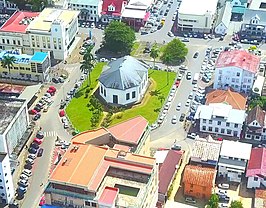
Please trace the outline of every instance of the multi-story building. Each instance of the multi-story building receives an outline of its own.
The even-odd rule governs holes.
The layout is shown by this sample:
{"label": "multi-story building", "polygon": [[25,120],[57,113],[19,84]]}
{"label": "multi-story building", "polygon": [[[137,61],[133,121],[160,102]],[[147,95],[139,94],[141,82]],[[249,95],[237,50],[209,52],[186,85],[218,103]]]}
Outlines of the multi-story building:
{"label": "multi-story building", "polygon": [[260,62],[260,58],[243,50],[233,50],[231,51],[225,51],[221,52],[216,62],[215,67],[215,72],[214,89],[226,89],[230,86],[235,91],[240,92],[249,93],[252,89],[253,84],[256,78],[259,67]]}
{"label": "multi-story building", "polygon": [[266,186],[266,148],[252,148],[249,162],[248,163],[246,174],[246,176],[248,179],[247,184],[247,188],[259,188],[262,186],[260,185]]}
{"label": "multi-story building", "polygon": [[30,12],[18,11],[11,16],[0,28],[0,49],[6,50],[21,49],[22,53],[29,54],[34,54],[34,52],[50,52],[51,58],[58,59],[65,59],[69,54],[69,50],[75,39],[78,29],[78,11],[64,10],[59,9],[45,8],[41,13],[35,12]]}
{"label": "multi-story building", "polygon": [[146,155],[150,155],[150,129],[147,120],[141,116],[136,117],[117,124],[107,129],[106,128],[102,128],[94,130],[85,131],[77,135],[72,138],[72,144],[83,144],[102,145],[106,145],[112,148],[118,149],[130,152],[137,154]]}
{"label": "multi-story building", "polygon": [[243,19],[243,15],[244,15],[247,8],[248,0],[229,0],[231,1],[232,9],[232,13],[231,20],[234,21],[242,21]]}
{"label": "multi-story building", "polygon": [[229,27],[231,17],[231,13],[232,9],[231,2],[227,1],[222,8],[219,15],[218,19],[216,20],[215,33],[219,35],[226,35]]}
{"label": "multi-story building", "polygon": [[216,169],[212,168],[203,167],[191,165],[187,165],[185,168],[183,176],[184,191],[184,195],[198,198],[209,199],[213,191],[215,183],[216,171]]}
{"label": "multi-story building", "polygon": [[221,147],[220,156],[218,164],[218,175],[225,178],[226,179],[233,182],[241,182],[241,178],[242,176],[245,172],[248,161],[249,160],[252,146],[251,144],[244,143],[224,140]]}
{"label": "multi-story building", "polygon": [[[250,9],[246,9],[245,13],[243,17],[243,22],[239,33],[239,37],[241,41],[241,42],[250,41],[254,41],[259,42],[263,40],[266,40],[266,11],[264,10]],[[254,2],[256,1],[251,1]]]}
{"label": "multi-story building", "polygon": [[0,155],[0,180],[0,203],[5,204],[6,204],[10,203],[15,194],[12,175],[11,174],[11,170],[10,166],[9,155],[6,153],[1,152]]}
{"label": "multi-story building", "polygon": [[76,145],[72,144],[68,149],[51,175],[45,190],[45,194],[46,204],[51,205],[56,205],[66,207],[70,206],[75,207],[99,207],[103,208],[110,207],[141,207],[154,208],[158,199],[158,167],[154,158],[139,155],[119,150],[96,146],[82,144]]}
{"label": "multi-story building", "polygon": [[261,108],[261,107],[257,105],[257,106],[250,110],[248,113],[246,120],[246,124],[245,135],[245,139],[258,141],[265,140],[266,140],[266,132],[265,113]]}
{"label": "multi-story building", "polygon": [[8,79],[10,75],[13,79],[23,81],[30,81],[41,82],[48,81],[49,79],[49,71],[51,64],[49,53],[41,52],[35,52],[34,55],[21,54],[19,50],[14,50],[12,51],[4,51],[0,52],[0,59],[4,59],[2,58],[6,56],[11,56],[15,57],[16,61],[15,62],[10,68],[11,75],[10,73],[9,75],[9,71],[7,67],[0,66],[0,80],[1,78]]}
{"label": "multi-story building", "polygon": [[0,0],[0,13],[5,13],[3,14],[9,13],[11,14],[18,10],[18,8],[16,4],[6,0]]}
{"label": "multi-story building", "polygon": [[213,24],[216,16],[216,9],[218,1],[219,0],[205,0],[200,3],[202,4],[197,4],[192,0],[185,0],[187,1],[182,1],[178,12],[178,16],[177,27],[179,31],[189,32],[191,31],[196,32],[207,33],[211,32],[213,28]]}
{"label": "multi-story building", "polygon": [[88,0],[90,1],[84,0],[69,0],[68,4],[68,8],[72,9],[73,10],[80,11],[79,18],[79,20],[83,21],[97,22],[100,20],[101,16],[102,4],[103,4],[102,0]]}
{"label": "multi-story building", "polygon": [[112,20],[120,20],[123,12],[127,3],[127,1],[125,0],[107,0],[103,1],[103,2],[101,14],[102,15],[101,20],[104,23],[110,22]]}
{"label": "multi-story building", "polygon": [[199,106],[195,115],[195,119],[199,119],[200,127],[200,131],[214,134],[218,135],[222,135],[240,138],[242,130],[243,124],[245,120],[246,115],[244,110],[233,109],[231,105],[226,104],[222,103],[210,103],[212,104]]}

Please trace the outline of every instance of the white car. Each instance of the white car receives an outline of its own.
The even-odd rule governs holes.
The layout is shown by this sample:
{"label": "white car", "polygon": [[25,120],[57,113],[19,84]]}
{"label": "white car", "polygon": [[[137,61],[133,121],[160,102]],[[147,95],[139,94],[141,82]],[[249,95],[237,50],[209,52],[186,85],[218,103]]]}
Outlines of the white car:
{"label": "white car", "polygon": [[187,136],[187,138],[195,139],[197,135],[196,133],[189,133]]}
{"label": "white car", "polygon": [[176,108],[177,111],[180,111],[181,107],[181,103],[178,103],[177,107]]}
{"label": "white car", "polygon": [[188,107],[189,107],[191,100],[189,98],[186,102],[185,106]]}
{"label": "white car", "polygon": [[50,93],[45,93],[44,96],[48,98],[51,98],[52,97]]}
{"label": "white car", "polygon": [[168,36],[173,37],[174,37],[174,35],[170,30],[168,33]]}
{"label": "white car", "polygon": [[36,159],[36,155],[34,154],[29,154],[28,157],[29,158],[33,160]]}
{"label": "white car", "polygon": [[20,179],[27,181],[29,180],[29,177],[24,174],[21,174],[20,177]]}
{"label": "white car", "polygon": [[30,158],[27,158],[26,161],[26,163],[28,163],[32,165],[34,164],[34,160]]}
{"label": "white car", "polygon": [[20,179],[18,182],[19,185],[26,187],[28,186],[28,182],[26,180]]}
{"label": "white car", "polygon": [[172,124],[176,124],[177,122],[177,118],[175,114],[172,118],[172,122],[171,120]]}
{"label": "white car", "polygon": [[193,99],[193,92],[191,92],[188,97],[188,99]]}
{"label": "white car", "polygon": [[84,80],[86,76],[83,74],[82,76],[81,74],[80,80]]}
{"label": "white car", "polygon": [[196,85],[193,87],[193,91],[196,92],[198,88]]}
{"label": "white car", "polygon": [[108,62],[108,59],[104,58],[102,58],[101,57],[100,62]]}
{"label": "white car", "polygon": [[66,122],[65,124],[64,122],[64,127],[65,129],[69,128],[69,124]]}
{"label": "white car", "polygon": [[67,123],[67,118],[66,117],[62,117],[61,121],[63,122],[61,123]]}
{"label": "white car", "polygon": [[170,106],[171,103],[169,102],[167,102],[164,107],[164,109],[168,110]]}
{"label": "white car", "polygon": [[22,171],[22,174],[24,174],[29,177],[33,174],[32,173],[31,170],[25,169]]}
{"label": "white car", "polygon": [[164,119],[164,117],[162,115],[158,120],[157,124],[158,122],[158,124],[162,124]]}
{"label": "white car", "polygon": [[229,189],[229,184],[223,183],[222,184],[218,184],[218,187],[222,189]]}

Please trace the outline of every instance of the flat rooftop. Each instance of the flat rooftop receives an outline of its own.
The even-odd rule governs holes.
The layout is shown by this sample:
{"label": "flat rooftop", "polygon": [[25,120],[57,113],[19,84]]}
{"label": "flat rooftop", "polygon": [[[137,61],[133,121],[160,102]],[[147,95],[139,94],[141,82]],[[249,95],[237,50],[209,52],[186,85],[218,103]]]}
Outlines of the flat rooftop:
{"label": "flat rooftop", "polygon": [[214,14],[216,10],[216,5],[217,7],[218,0],[201,0],[200,3],[195,3],[195,0],[183,0],[181,3],[179,10],[179,14],[186,15],[203,15],[208,12],[209,12],[212,14]]}
{"label": "flat rooftop", "polygon": [[249,160],[251,152],[252,144],[250,144],[239,142],[233,141],[223,140],[220,153],[221,156],[226,156],[230,157],[243,159],[248,160]]}
{"label": "flat rooftop", "polygon": [[10,124],[15,116],[18,112],[24,103],[25,102],[24,100],[12,99],[1,99],[0,97],[0,134],[3,134],[6,129]]}
{"label": "flat rooftop", "polygon": [[0,31],[5,32],[24,33],[26,33],[26,30],[30,22],[41,13],[37,12],[31,12],[17,11],[1,26]]}
{"label": "flat rooftop", "polygon": [[0,52],[0,61],[6,56],[14,56],[16,60],[15,63],[16,64],[29,64],[30,62],[41,63],[45,60],[48,55],[47,53],[43,52],[35,52],[34,55],[20,54],[19,51],[14,50],[12,51],[4,51]]}
{"label": "flat rooftop", "polygon": [[96,146],[83,144],[77,145],[72,144],[68,149],[53,172],[50,178],[50,182],[72,186],[91,190],[96,191],[105,177],[107,172],[110,167],[137,172],[145,174],[151,174],[153,170],[153,166],[155,163],[155,158],[147,157],[119,151],[119,150]]}
{"label": "flat rooftop", "polygon": [[50,32],[51,30],[51,26],[54,21],[56,21],[60,22],[67,28],[69,24],[73,21],[73,19],[77,18],[79,11],[66,10],[49,8],[45,8],[39,15],[39,16],[32,21],[28,27],[27,30],[32,31],[43,31]]}
{"label": "flat rooftop", "polygon": [[249,9],[258,10],[264,10],[265,12],[266,8],[266,0],[253,0],[250,2]]}

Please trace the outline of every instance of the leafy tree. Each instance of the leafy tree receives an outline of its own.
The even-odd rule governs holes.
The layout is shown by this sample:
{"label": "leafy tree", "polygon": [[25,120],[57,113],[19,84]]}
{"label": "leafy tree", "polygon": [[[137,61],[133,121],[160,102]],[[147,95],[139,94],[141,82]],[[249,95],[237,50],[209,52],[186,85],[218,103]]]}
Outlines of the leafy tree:
{"label": "leafy tree", "polygon": [[256,106],[258,105],[264,110],[266,110],[266,96],[257,96],[259,97],[254,97],[251,101],[249,105],[250,109],[252,109]]}
{"label": "leafy tree", "polygon": [[80,68],[82,72],[88,73],[89,77],[88,81],[87,86],[90,86],[91,82],[91,78],[90,74],[94,66],[95,60],[95,59],[91,51],[92,51],[93,47],[94,46],[89,46],[91,47],[87,47],[84,54],[83,58],[83,62]]}
{"label": "leafy tree", "polygon": [[13,86],[12,85],[12,79],[11,72],[11,68],[15,62],[16,60],[17,59],[13,56],[12,56],[6,55],[8,56],[4,56],[1,62],[1,63],[3,67],[8,69],[10,82],[11,86],[11,90]]}
{"label": "leafy tree", "polygon": [[21,11],[22,10],[27,10],[29,9],[33,11],[40,11],[48,5],[48,1],[46,0],[10,0],[10,2],[15,3]]}
{"label": "leafy tree", "polygon": [[230,208],[244,208],[242,202],[240,201],[235,201],[237,200],[233,201],[232,201],[230,205]]}
{"label": "leafy tree", "polygon": [[184,61],[186,54],[187,56],[188,50],[185,44],[183,43],[178,39],[174,39],[166,45],[163,51],[163,53],[161,57],[161,59],[164,63],[167,62],[167,64],[172,65],[176,65],[183,61]]}
{"label": "leafy tree", "polygon": [[219,202],[219,198],[217,194],[212,194],[209,200],[208,204],[208,208],[218,208]]}
{"label": "leafy tree", "polygon": [[152,47],[150,54],[150,57],[153,58],[153,63],[154,61],[153,68],[155,68],[155,61],[156,59],[159,55],[159,49],[157,45],[158,44],[154,44]]}
{"label": "leafy tree", "polygon": [[128,26],[125,23],[117,21],[112,21],[106,29],[105,28],[104,34],[104,38],[103,42],[104,48],[105,48],[110,51],[116,53],[120,53],[129,54],[133,46],[135,39],[136,39],[134,31]]}

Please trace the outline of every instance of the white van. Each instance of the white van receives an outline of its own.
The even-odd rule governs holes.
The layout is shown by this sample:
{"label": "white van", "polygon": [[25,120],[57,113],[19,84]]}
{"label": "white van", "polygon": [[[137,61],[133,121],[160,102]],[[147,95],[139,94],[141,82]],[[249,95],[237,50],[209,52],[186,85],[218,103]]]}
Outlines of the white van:
{"label": "white van", "polygon": [[25,168],[22,172],[22,174],[23,174],[29,177],[33,174],[32,173],[30,170],[26,169]]}
{"label": "white van", "polygon": [[195,73],[193,80],[192,79],[192,84],[196,84],[199,79],[199,75],[201,75],[199,73]]}

